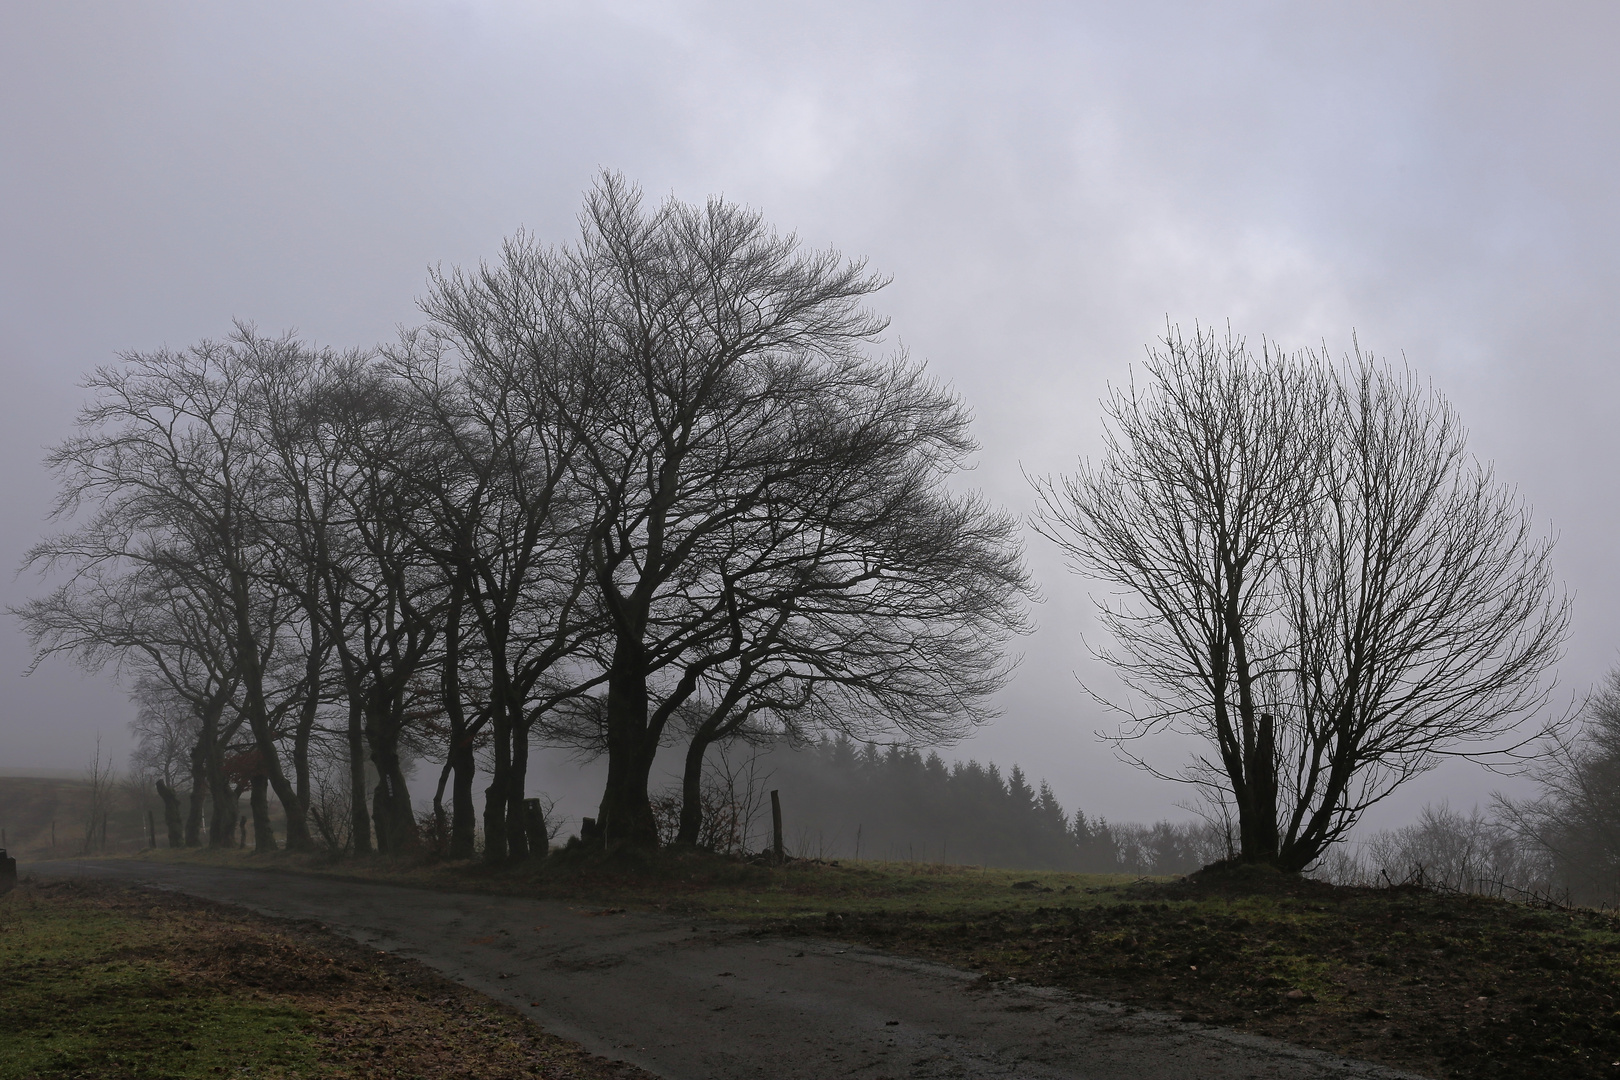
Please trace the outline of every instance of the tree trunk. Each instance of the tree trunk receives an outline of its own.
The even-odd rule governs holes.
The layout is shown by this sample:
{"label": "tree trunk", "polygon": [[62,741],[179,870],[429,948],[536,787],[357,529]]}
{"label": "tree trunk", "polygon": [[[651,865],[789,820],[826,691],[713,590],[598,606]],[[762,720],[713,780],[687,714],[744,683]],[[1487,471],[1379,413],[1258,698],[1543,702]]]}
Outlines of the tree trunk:
{"label": "tree trunk", "polygon": [[313,611],[310,620],[312,638],[306,663],[305,698],[301,704],[299,716],[294,735],[293,759],[295,776],[295,794],[299,804],[307,815],[310,806],[311,790],[309,763],[309,750],[319,704],[320,675],[325,653],[317,644],[319,637],[318,622]]}
{"label": "tree trunk", "polygon": [[276,844],[271,823],[267,794],[268,780],[261,774],[252,777],[250,800],[254,831],[254,849],[256,853],[271,852],[276,850]]}
{"label": "tree trunk", "polygon": [[[459,663],[463,593],[459,587],[454,590],[445,621],[443,671],[441,682],[443,705],[450,722],[449,743],[446,765],[452,772],[452,790],[449,835],[449,857],[453,859],[471,859],[476,851],[476,811],[473,793],[473,781],[477,766],[473,750],[474,731],[469,729],[461,688]],[[435,808],[442,813],[442,803]]]}
{"label": "tree trunk", "polygon": [[188,796],[188,807],[185,825],[184,844],[187,848],[200,846],[204,814],[204,798],[209,786],[206,750],[200,744],[191,751],[191,786]]}
{"label": "tree trunk", "polygon": [[372,819],[367,807],[368,783],[362,707],[358,695],[351,692],[347,730],[347,746],[350,777],[350,807],[352,843],[356,855],[367,855],[373,853],[372,832]]}
{"label": "tree trunk", "polygon": [[772,813],[773,847],[773,861],[778,864],[784,862],[785,853],[783,839],[783,822],[779,795],[779,791],[773,789],[770,794]]}
{"label": "tree trunk", "polygon": [[700,733],[693,737],[685,758],[682,781],[682,801],[679,827],[675,842],[676,846],[695,847],[698,843],[703,825],[702,790],[702,775],[706,752],[710,742]]}
{"label": "tree trunk", "polygon": [[234,846],[238,815],[238,793],[234,792],[225,775],[223,764],[223,750],[218,741],[210,748],[208,764],[208,788],[212,796],[212,814],[209,824],[209,847],[226,848]]}
{"label": "tree trunk", "polygon": [[373,799],[374,824],[378,834],[378,850],[390,854],[400,854],[415,846],[419,839],[398,749],[398,736],[401,718],[397,715],[404,705],[395,695],[388,695],[383,691],[375,691],[366,718],[366,731],[371,760],[378,773],[378,780]]}
{"label": "tree trunk", "polygon": [[212,805],[212,812],[208,825],[209,846],[213,848],[228,848],[234,845],[237,821],[236,800],[231,794],[225,784],[209,785],[213,794]]}
{"label": "tree trunk", "polygon": [[180,801],[177,791],[160,778],[156,784],[157,791],[163,803],[169,848],[178,848],[185,844],[184,828],[181,812]]}
{"label": "tree trunk", "polygon": [[434,822],[433,826],[432,851],[438,855],[446,855],[448,846],[448,833],[449,821],[444,805],[444,794],[452,772],[451,759],[453,752],[447,756],[436,787],[432,804]]}
{"label": "tree trunk", "polygon": [[394,842],[395,854],[417,848],[420,844],[420,834],[411,802],[406,778],[397,751],[392,757],[387,771],[390,821],[390,832]]}
{"label": "tree trunk", "polygon": [[376,832],[376,849],[379,854],[391,854],[394,850],[391,828],[391,816],[388,811],[389,796],[386,790],[387,782],[385,778],[380,777],[372,793],[372,819]]}
{"label": "tree trunk", "polygon": [[623,848],[655,849],[657,845],[657,829],[648,794],[649,780],[654,754],[639,741],[626,740],[627,744],[615,754],[611,749],[607,780],[599,812],[598,827],[608,851]]}
{"label": "tree trunk", "polygon": [[474,735],[463,730],[459,738],[453,738],[450,759],[453,772],[451,822],[450,858],[472,859],[476,852],[476,808],[474,792],[476,762],[473,750]]}
{"label": "tree trunk", "polygon": [[605,846],[609,851],[625,847],[647,849],[657,848],[657,829],[648,794],[649,779],[658,740],[648,729],[649,696],[640,645],[621,638],[615,649],[608,682],[607,713],[608,775],[597,821]]}
{"label": "tree trunk", "polygon": [[507,807],[510,778],[511,733],[506,710],[498,702],[493,704],[491,713],[494,724],[493,737],[494,754],[490,784],[485,790],[484,823],[485,836],[484,855],[486,863],[497,864],[504,862],[508,856]]}
{"label": "tree trunk", "polygon": [[512,709],[513,715],[510,725],[513,744],[507,789],[507,837],[509,858],[514,861],[521,861],[529,856],[530,848],[525,807],[528,748],[528,725],[522,715],[522,703],[515,703]]}
{"label": "tree trunk", "polygon": [[252,629],[249,617],[250,595],[246,574],[237,568],[232,571],[232,593],[235,606],[237,658],[242,676],[244,710],[270,786],[281,803],[286,819],[287,849],[300,851],[312,850],[315,844],[308,830],[306,809],[282,769],[264,698],[262,662],[258,640]]}

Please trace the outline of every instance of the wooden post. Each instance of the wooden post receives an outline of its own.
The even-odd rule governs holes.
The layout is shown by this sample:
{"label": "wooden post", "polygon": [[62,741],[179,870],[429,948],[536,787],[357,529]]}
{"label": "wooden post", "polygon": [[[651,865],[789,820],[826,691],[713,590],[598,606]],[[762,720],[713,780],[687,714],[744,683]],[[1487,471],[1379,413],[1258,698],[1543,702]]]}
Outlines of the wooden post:
{"label": "wooden post", "polygon": [[523,799],[524,827],[531,858],[545,858],[549,852],[549,838],[539,797]]}
{"label": "wooden post", "polygon": [[784,861],[784,856],[782,826],[782,814],[778,790],[773,789],[770,793],[772,811],[773,833],[773,858],[775,863],[780,864]]}

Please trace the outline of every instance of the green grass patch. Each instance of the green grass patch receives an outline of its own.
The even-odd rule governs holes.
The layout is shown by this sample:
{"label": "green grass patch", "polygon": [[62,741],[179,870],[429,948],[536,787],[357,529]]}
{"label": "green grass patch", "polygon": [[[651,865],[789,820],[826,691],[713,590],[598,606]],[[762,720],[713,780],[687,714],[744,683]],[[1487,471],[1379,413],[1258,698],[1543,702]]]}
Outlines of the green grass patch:
{"label": "green grass patch", "polygon": [[169,956],[184,951],[186,923],[108,908],[89,899],[38,896],[25,892],[0,903],[0,1077],[215,1077],[251,1068],[256,1077],[306,1076],[315,1066],[315,1044],[306,1012],[275,1001],[256,1000],[213,983],[189,979]]}
{"label": "green grass patch", "polygon": [[486,998],[406,958],[376,951],[311,924],[268,919],[237,908],[176,894],[105,882],[70,880],[25,883],[0,901],[0,1080],[279,1077],[349,1080],[400,1077],[464,1080],[541,1075],[558,1080],[636,1080],[641,1071],[595,1057]]}

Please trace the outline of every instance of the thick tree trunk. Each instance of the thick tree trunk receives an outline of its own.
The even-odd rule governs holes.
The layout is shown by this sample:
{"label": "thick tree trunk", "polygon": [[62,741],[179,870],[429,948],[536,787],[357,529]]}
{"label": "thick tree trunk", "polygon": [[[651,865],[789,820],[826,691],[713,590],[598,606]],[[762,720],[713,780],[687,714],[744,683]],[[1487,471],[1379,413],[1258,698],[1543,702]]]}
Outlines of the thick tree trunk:
{"label": "thick tree trunk", "polygon": [[268,785],[267,778],[262,775],[256,775],[252,778],[250,801],[254,831],[254,850],[259,853],[276,851],[276,844],[271,823],[267,792]]}
{"label": "thick tree trunk", "polygon": [[598,826],[607,850],[626,848],[652,849],[657,847],[657,829],[648,794],[648,787],[653,755],[633,746],[621,752],[616,758],[610,758],[608,777],[599,811]]}
{"label": "thick tree trunk", "polygon": [[208,825],[208,843],[211,848],[228,848],[234,846],[237,823],[237,815],[236,800],[225,783],[210,784],[212,796],[212,812]]}
{"label": "thick tree trunk", "polygon": [[507,712],[498,699],[492,705],[493,733],[493,758],[490,784],[485,790],[484,823],[484,860],[492,864],[498,864],[508,859],[509,845],[507,822],[511,767],[511,731]]}
{"label": "thick tree trunk", "polygon": [[179,796],[175,789],[159,778],[156,783],[156,789],[163,803],[169,848],[177,848],[184,845],[184,833]]}
{"label": "thick tree trunk", "polygon": [[621,642],[615,651],[607,695],[608,775],[597,821],[606,849],[632,848],[651,849],[657,848],[657,829],[648,793],[650,772],[657,749],[657,735],[648,731],[648,692],[638,644]]}
{"label": "thick tree trunk", "polygon": [[1240,829],[1240,857],[1244,862],[1274,865],[1279,864],[1279,841],[1276,764],[1274,753],[1274,724],[1271,715],[1261,713],[1255,723],[1245,725],[1244,783],[1238,802]]}
{"label": "thick tree trunk", "polygon": [[353,848],[356,855],[367,855],[373,853],[372,830],[372,818],[368,808],[368,781],[366,765],[366,751],[362,707],[358,694],[351,691],[346,735],[349,771],[351,832]]}
{"label": "thick tree trunk", "polygon": [[233,791],[226,777],[223,764],[223,749],[217,740],[210,748],[208,763],[208,788],[212,797],[212,813],[208,828],[210,848],[227,848],[234,845],[238,816],[238,793]]}
{"label": "thick tree trunk", "polygon": [[366,734],[370,749],[370,757],[379,777],[373,800],[374,825],[377,831],[378,850],[390,854],[399,854],[417,846],[419,837],[398,750],[398,736],[402,720],[398,714],[403,706],[394,696],[380,690],[375,692],[366,714]]}
{"label": "thick tree trunk", "polygon": [[474,792],[476,762],[473,750],[473,736],[464,730],[459,738],[453,739],[451,753],[452,781],[450,858],[469,859],[476,855],[476,806]]}
{"label": "thick tree trunk", "polygon": [[390,759],[386,773],[388,781],[388,808],[390,816],[390,832],[394,842],[395,854],[419,847],[421,840],[406,780],[397,751]]}

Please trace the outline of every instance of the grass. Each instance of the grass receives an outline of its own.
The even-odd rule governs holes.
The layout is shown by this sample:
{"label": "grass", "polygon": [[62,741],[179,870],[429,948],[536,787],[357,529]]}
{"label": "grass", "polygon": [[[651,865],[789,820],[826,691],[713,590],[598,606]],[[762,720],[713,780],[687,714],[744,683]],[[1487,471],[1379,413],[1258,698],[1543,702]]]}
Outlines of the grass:
{"label": "grass", "polygon": [[234,998],[210,986],[188,987],[174,965],[161,957],[184,927],[85,902],[45,903],[33,896],[12,903],[17,918],[6,918],[0,942],[0,969],[5,972],[0,1003],[0,1076],[148,1075],[206,1078],[251,1059],[262,1076],[300,1076],[315,1066],[315,1045],[306,1011],[279,1001]]}
{"label": "grass", "polygon": [[183,896],[102,883],[26,883],[0,900],[0,1078],[214,1078],[225,1076],[324,1078],[542,1076],[560,1080],[599,1080],[645,1076],[636,1070],[597,1059],[411,961],[378,953],[305,924],[285,923]]}
{"label": "grass", "polygon": [[[89,783],[73,779],[0,776],[0,828],[5,834],[4,846],[13,857],[30,858],[72,857],[85,850],[90,801]],[[133,800],[121,784],[110,801],[105,845],[98,825],[89,844],[93,852],[127,852],[146,847],[147,833],[145,810]],[[155,824],[160,833],[164,827],[161,808],[157,808]]]}
{"label": "grass", "polygon": [[315,856],[159,851],[148,858],[282,869],[419,886],[545,897],[709,916],[741,924],[748,933],[831,936],[976,970],[987,980],[1017,979],[1175,1013],[1187,1021],[1220,1024],[1441,1077],[1620,1077],[1620,920],[1608,913],[1540,907],[1413,889],[1348,889],[1262,870],[1213,872],[1186,879],[1148,879],[907,864],[797,861],[781,868],[691,854],[613,861],[563,857],[506,869],[420,860],[337,861]]}

